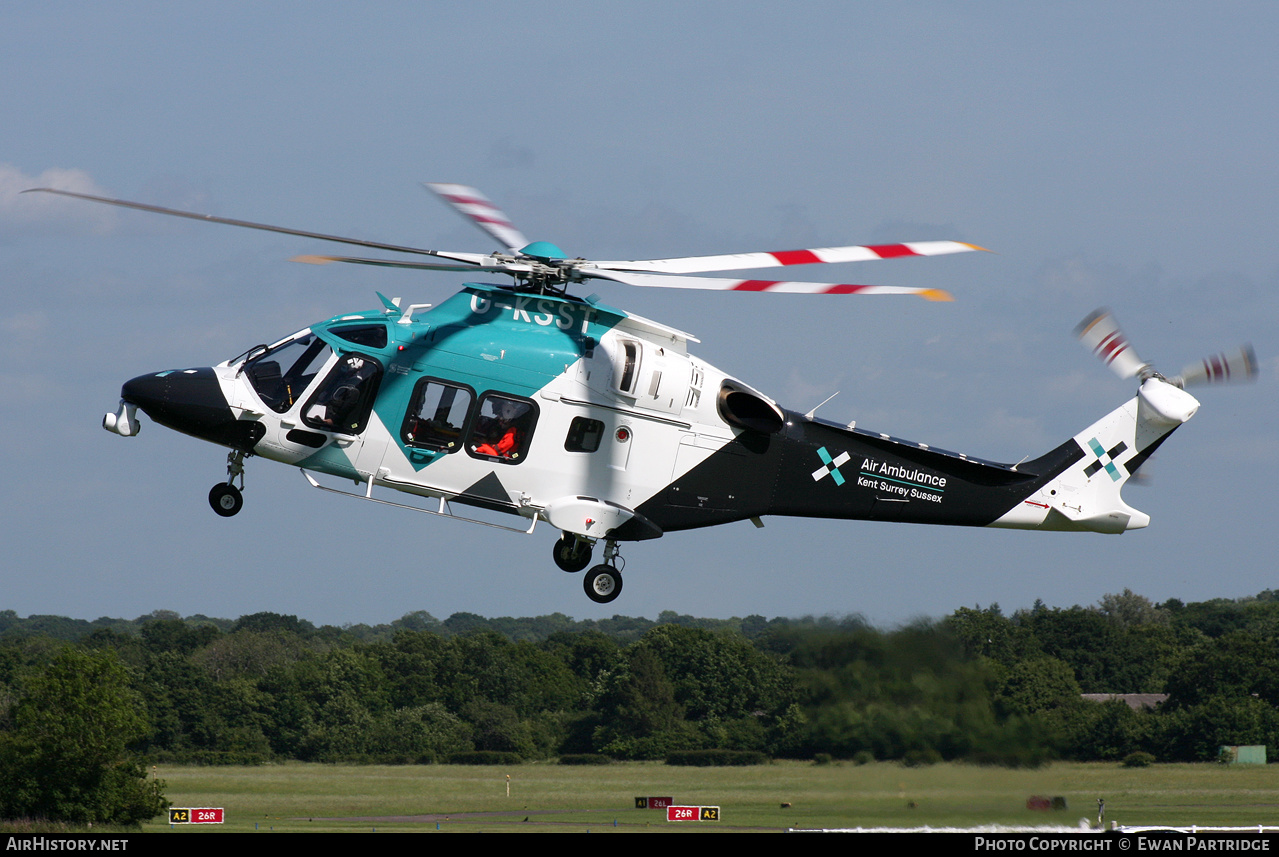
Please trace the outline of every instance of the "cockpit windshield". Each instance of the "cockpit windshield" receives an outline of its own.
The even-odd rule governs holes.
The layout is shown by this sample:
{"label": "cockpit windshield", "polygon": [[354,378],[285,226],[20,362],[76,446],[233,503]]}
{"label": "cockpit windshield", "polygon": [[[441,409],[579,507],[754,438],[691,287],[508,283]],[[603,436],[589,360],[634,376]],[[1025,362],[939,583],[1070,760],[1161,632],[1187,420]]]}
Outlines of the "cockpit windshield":
{"label": "cockpit windshield", "polygon": [[332,355],[332,349],[314,334],[306,331],[247,360],[241,370],[248,376],[252,385],[264,403],[279,413],[285,413],[296,403]]}

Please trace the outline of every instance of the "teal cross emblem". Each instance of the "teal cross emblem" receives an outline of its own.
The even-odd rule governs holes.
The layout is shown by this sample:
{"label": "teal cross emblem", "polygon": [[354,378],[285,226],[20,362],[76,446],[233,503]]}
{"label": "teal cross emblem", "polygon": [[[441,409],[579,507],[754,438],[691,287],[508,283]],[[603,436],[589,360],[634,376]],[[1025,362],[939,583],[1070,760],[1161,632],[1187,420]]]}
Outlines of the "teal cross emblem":
{"label": "teal cross emblem", "polygon": [[1104,468],[1113,481],[1120,481],[1123,477],[1113,462],[1127,449],[1126,444],[1121,441],[1109,451],[1105,450],[1096,438],[1092,438],[1088,442],[1089,447],[1097,459],[1084,469],[1085,475],[1090,478]]}
{"label": "teal cross emblem", "polygon": [[824,446],[816,450],[824,465],[811,474],[815,482],[830,474],[837,486],[841,486],[846,482],[838,468],[849,461],[851,457],[849,453],[844,452],[833,458]]}

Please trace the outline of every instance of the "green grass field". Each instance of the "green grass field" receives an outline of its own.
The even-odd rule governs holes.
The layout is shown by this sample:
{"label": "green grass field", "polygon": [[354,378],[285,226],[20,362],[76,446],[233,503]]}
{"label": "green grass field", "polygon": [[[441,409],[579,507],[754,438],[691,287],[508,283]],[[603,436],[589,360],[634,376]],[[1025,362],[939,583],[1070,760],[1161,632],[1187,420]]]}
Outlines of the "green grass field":
{"label": "green grass field", "polygon": [[[781,762],[749,768],[679,768],[657,763],[626,763],[603,767],[569,767],[538,763],[507,768],[456,766],[349,766],[294,763],[259,767],[160,767],[173,806],[226,808],[226,824],[170,826],[157,822],[144,829],[157,832],[436,832],[547,832],[605,832],[782,831],[788,828],[875,827],[972,827],[980,825],[1077,825],[1082,817],[1096,818],[1096,798],[1106,799],[1107,819],[1126,824],[1247,825],[1279,823],[1279,767],[1174,764],[1127,770],[1115,764],[1059,763],[1034,772],[950,764],[909,769],[889,762],[864,765]],[[663,811],[634,809],[635,796],[672,796],[678,804],[721,806],[720,822],[668,824]],[[1069,808],[1063,812],[1026,810],[1030,795],[1065,796]],[[506,794],[506,775],[510,774],[510,798]]]}

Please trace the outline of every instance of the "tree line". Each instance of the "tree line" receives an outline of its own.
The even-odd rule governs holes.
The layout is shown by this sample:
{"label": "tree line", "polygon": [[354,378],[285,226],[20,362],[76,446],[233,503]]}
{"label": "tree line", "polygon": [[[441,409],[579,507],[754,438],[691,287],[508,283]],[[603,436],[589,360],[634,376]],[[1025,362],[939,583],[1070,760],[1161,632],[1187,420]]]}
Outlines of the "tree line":
{"label": "tree line", "polygon": [[[140,777],[141,763],[260,763],[290,759],[324,762],[433,763],[479,752],[531,760],[586,754],[618,759],[662,759],[678,752],[720,750],[799,759],[899,760],[911,764],[951,760],[1034,766],[1053,758],[1110,760],[1141,750],[1163,761],[1213,759],[1221,744],[1262,744],[1279,751],[1279,593],[1268,591],[1247,599],[1155,604],[1126,590],[1089,607],[1047,608],[1042,604],[1005,616],[997,605],[961,609],[942,619],[882,631],[855,617],[709,620],[663,612],[656,621],[623,617],[584,624],[560,614],[524,619],[412,613],[386,626],[317,627],[296,617],[262,612],[231,621],[157,613],[131,620],[81,621],[0,611],[0,818],[91,792],[83,782],[51,797],[40,773],[64,767],[110,771],[118,797],[141,813],[155,806],[159,791]],[[1085,700],[1081,693],[1168,693],[1167,700],[1151,711]],[[97,747],[78,762],[49,749]],[[77,688],[70,675],[98,677]]]}

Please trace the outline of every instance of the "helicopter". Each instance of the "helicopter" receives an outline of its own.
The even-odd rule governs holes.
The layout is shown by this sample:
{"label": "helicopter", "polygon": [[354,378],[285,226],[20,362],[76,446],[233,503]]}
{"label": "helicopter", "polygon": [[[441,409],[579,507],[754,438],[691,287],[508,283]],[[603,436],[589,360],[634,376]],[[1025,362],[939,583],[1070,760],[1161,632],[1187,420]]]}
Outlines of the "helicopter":
{"label": "helicopter", "polygon": [[[621,543],[659,538],[668,533],[778,515],[1040,530],[1119,533],[1148,526],[1150,517],[1124,503],[1120,490],[1170,434],[1195,414],[1200,404],[1184,387],[1253,378],[1258,368],[1250,345],[1211,357],[1168,379],[1138,357],[1110,313],[1100,309],[1078,326],[1077,336],[1119,375],[1140,382],[1134,397],[1044,455],[1010,465],[969,456],[784,408],[769,396],[689,353],[693,335],[569,291],[593,279],[637,286],[846,295],[912,295],[945,302],[951,295],[938,289],[693,276],[703,273],[971,252],[984,248],[953,240],[629,261],[573,259],[553,243],[527,240],[501,209],[473,186],[439,183],[425,186],[500,244],[491,254],[436,251],[318,233],[49,188],[30,189],[103,204],[440,260],[308,255],[295,261],[506,275],[513,283],[468,282],[442,304],[407,304],[378,293],[378,308],[331,317],[272,343],[260,343],[217,365],[147,373],[123,383],[118,409],[103,416],[102,427],[125,438],[140,433],[139,410],[158,424],[229,449],[225,477],[210,489],[209,502],[216,514],[230,518],[242,509],[246,460],[257,456],[297,467],[312,487],[373,502],[531,535],[542,521],[559,532],[551,558],[566,573],[585,571],[602,542],[602,561],[585,572],[582,586],[592,602],[609,604],[623,591]],[[356,491],[334,485],[332,479],[353,481]]]}

